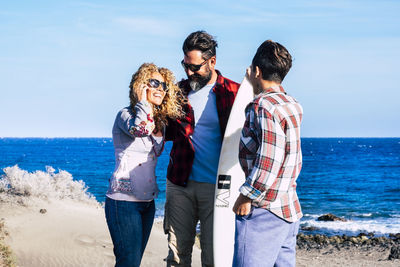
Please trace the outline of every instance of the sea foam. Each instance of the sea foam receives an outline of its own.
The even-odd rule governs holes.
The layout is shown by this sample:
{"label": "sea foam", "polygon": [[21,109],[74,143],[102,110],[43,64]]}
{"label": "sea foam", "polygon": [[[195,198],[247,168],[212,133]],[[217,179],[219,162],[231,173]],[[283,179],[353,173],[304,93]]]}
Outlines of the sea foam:
{"label": "sea foam", "polygon": [[17,165],[11,167],[7,167],[3,169],[4,174],[0,178],[0,201],[7,202],[15,202],[16,200],[20,203],[26,205],[35,200],[36,199],[49,201],[60,200],[72,200],[83,203],[99,205],[94,196],[87,191],[88,189],[83,181],[75,181],[69,172],[62,170],[55,171],[55,169],[50,166],[46,166],[46,171],[42,171],[38,170],[33,172],[29,172],[18,167]]}
{"label": "sea foam", "polygon": [[386,235],[392,233],[400,233],[400,222],[397,218],[375,219],[365,219],[369,216],[365,216],[367,217],[363,219],[349,220],[345,222],[339,221],[328,222],[315,220],[315,218],[303,218],[301,221],[301,225],[307,227],[317,227],[315,228],[320,229],[316,231],[326,234],[341,234],[356,235],[360,233],[369,233],[371,232],[377,235]]}

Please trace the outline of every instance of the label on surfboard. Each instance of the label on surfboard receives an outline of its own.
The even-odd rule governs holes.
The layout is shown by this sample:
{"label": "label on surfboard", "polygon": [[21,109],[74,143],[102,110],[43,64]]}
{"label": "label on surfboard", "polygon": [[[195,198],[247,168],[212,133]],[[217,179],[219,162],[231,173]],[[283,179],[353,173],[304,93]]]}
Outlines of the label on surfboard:
{"label": "label on surfboard", "polygon": [[231,180],[231,176],[229,175],[218,175],[217,183],[218,193],[216,194],[215,201],[215,206],[220,207],[224,207],[228,208],[229,206],[229,201],[227,200],[230,196]]}

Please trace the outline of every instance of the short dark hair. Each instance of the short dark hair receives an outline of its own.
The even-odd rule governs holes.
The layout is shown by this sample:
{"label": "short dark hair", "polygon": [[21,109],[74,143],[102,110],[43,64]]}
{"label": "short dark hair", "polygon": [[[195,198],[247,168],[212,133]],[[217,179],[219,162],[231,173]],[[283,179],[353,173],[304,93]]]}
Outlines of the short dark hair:
{"label": "short dark hair", "polygon": [[191,33],[185,40],[182,47],[184,54],[185,54],[190,51],[194,50],[198,50],[202,52],[202,57],[206,60],[216,55],[216,47],[218,46],[217,42],[213,36],[204,31],[198,31]]}
{"label": "short dark hair", "polygon": [[292,57],[286,48],[280,44],[271,40],[267,40],[260,45],[252,61],[252,65],[253,71],[257,65],[262,73],[262,79],[276,82],[281,83],[289,71],[292,65]]}

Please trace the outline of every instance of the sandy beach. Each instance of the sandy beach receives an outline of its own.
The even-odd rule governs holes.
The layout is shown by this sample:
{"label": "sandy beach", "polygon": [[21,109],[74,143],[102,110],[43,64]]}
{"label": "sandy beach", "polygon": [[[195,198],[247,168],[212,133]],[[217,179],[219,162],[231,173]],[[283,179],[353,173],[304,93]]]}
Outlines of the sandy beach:
{"label": "sandy beach", "polygon": [[[49,202],[44,201],[35,201],[24,205],[7,202],[0,202],[0,218],[4,219],[5,228],[8,233],[4,240],[6,244],[10,246],[16,258],[17,266],[27,266],[31,267],[40,266],[113,266],[114,258],[112,250],[112,244],[105,221],[103,208],[99,204],[77,202],[73,200],[62,200]],[[297,266],[400,266],[400,260],[388,261],[389,250],[380,248],[365,250],[355,247],[339,250],[333,247],[317,249],[298,249],[297,258]],[[167,254],[167,241],[162,229],[162,221],[155,221],[148,245],[141,266],[165,266],[163,259]],[[200,266],[200,250],[195,245],[193,256],[193,266]]]}
{"label": "sandy beach", "polygon": [[[103,207],[97,205],[77,202],[72,200],[49,201],[36,201],[28,206],[0,202],[0,217],[4,218],[5,228],[8,233],[4,240],[6,244],[10,246],[16,258],[17,266],[50,266],[113,266],[114,260],[113,247],[105,220]],[[150,239],[141,266],[163,266],[163,260],[167,255],[167,239],[163,232],[161,221],[155,221]],[[193,261],[193,266],[200,266],[200,250],[194,246]]]}

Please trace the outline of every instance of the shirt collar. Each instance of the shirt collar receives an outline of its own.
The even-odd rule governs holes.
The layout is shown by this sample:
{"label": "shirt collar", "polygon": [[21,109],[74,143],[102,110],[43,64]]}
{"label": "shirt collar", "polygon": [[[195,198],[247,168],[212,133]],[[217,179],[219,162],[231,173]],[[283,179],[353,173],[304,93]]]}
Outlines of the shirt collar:
{"label": "shirt collar", "polygon": [[278,86],[274,86],[270,87],[263,91],[263,93],[269,94],[272,93],[282,93],[286,94],[286,93],[283,87],[281,86],[283,85],[276,85]]}
{"label": "shirt collar", "polygon": [[225,87],[225,78],[224,78],[219,70],[215,70],[217,74],[218,75],[214,86],[212,90],[213,90],[213,92],[218,94],[219,93],[223,91]]}

